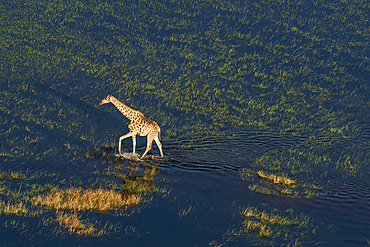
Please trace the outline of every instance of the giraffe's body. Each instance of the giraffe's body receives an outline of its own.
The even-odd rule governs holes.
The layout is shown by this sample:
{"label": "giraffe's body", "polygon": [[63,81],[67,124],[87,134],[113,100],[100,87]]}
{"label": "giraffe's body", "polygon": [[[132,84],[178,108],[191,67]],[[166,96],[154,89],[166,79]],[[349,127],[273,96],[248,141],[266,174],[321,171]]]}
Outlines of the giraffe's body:
{"label": "giraffe's body", "polygon": [[136,140],[136,135],[143,136],[147,136],[147,147],[142,157],[143,158],[150,149],[152,144],[153,140],[155,141],[159,149],[162,157],[163,156],[162,147],[160,140],[160,128],[157,123],[147,118],[140,112],[129,107],[122,103],[114,97],[108,94],[99,104],[100,105],[107,103],[111,103],[125,116],[131,121],[128,127],[130,131],[129,133],[119,138],[119,145],[118,150],[121,155],[121,141],[126,138],[132,137],[133,143],[133,154],[135,154]]}

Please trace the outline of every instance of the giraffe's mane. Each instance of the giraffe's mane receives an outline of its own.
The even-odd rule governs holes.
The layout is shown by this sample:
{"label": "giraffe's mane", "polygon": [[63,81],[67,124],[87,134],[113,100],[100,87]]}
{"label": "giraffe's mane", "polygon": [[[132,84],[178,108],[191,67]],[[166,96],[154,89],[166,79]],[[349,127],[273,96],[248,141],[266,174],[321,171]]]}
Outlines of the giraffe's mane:
{"label": "giraffe's mane", "polygon": [[110,95],[113,99],[125,107],[133,111],[138,112],[140,112],[126,105],[113,96],[111,95]]}

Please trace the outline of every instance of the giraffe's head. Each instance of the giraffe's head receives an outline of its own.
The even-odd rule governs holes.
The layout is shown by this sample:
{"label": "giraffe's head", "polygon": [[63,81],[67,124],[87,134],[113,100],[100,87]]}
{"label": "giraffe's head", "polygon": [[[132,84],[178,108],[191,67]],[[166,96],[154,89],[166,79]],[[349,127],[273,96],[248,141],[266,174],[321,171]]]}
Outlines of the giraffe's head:
{"label": "giraffe's head", "polygon": [[111,103],[112,97],[108,92],[107,96],[105,96],[99,104],[100,105],[107,103]]}

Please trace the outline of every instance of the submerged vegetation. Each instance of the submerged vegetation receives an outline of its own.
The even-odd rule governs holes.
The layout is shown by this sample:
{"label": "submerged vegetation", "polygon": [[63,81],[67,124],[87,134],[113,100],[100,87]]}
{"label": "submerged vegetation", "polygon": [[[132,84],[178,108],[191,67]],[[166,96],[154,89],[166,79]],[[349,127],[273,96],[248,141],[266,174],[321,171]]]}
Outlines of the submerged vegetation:
{"label": "submerged vegetation", "polygon": [[[240,171],[240,175],[242,179],[250,183],[248,190],[262,194],[269,195],[282,195],[290,197],[301,197],[308,198],[322,196],[326,194],[322,190],[322,186],[300,182],[291,179],[283,175],[279,176],[272,174],[267,174],[266,172],[260,171],[254,172],[252,169],[244,168]],[[257,177],[264,180],[256,180],[256,176]]]}
{"label": "submerged vegetation", "polygon": [[[27,159],[28,163],[53,161],[73,164],[84,158],[90,159],[96,147],[111,148],[116,144],[118,135],[126,131],[120,129],[122,117],[112,109],[98,109],[97,103],[108,90],[125,103],[141,111],[148,117],[157,121],[163,130],[163,138],[168,140],[202,135],[233,136],[233,130],[257,129],[294,137],[304,144],[304,152],[293,146],[289,151],[310,155],[312,151],[321,163],[327,162],[329,172],[338,170],[349,176],[356,176],[360,173],[368,174],[369,168],[364,165],[370,156],[366,146],[369,142],[363,135],[363,122],[369,114],[368,53],[369,49],[365,13],[368,9],[367,1],[271,1],[258,2],[232,1],[166,1],[159,3],[148,0],[138,2],[128,1],[97,2],[73,1],[67,0],[56,3],[28,0],[1,4],[0,41],[0,77],[2,87],[0,93],[0,135],[1,143],[0,158],[5,161]],[[286,163],[280,168],[287,174],[313,170],[294,167]],[[267,154],[260,158],[267,163],[269,158],[275,159],[274,154]],[[352,140],[356,152],[345,144]],[[106,162],[107,151],[102,151],[102,162]],[[326,158],[334,153],[336,160]]]}
{"label": "submerged vegetation", "polygon": [[[226,138],[231,141],[240,139],[236,133],[254,130],[276,135],[281,138],[272,149],[268,144],[254,147],[263,151],[261,155],[251,157],[252,163],[243,160],[248,154],[238,152],[244,164],[239,170],[248,190],[268,195],[305,198],[318,197],[324,194],[322,188],[330,184],[345,184],[348,178],[367,184],[370,169],[369,134],[369,35],[367,14],[370,6],[367,0],[235,1],[170,0],[156,1],[91,1],[63,0],[57,1],[15,0],[0,2],[0,162],[1,166],[0,177],[0,215],[34,217],[48,213],[52,220],[48,224],[57,224],[75,235],[101,236],[105,228],[99,229],[84,216],[91,211],[104,212],[123,210],[126,206],[141,203],[146,193],[161,191],[155,187],[157,168],[147,166],[140,175],[131,170],[126,175],[103,168],[119,162],[114,155],[118,137],[128,130],[121,127],[124,120],[113,108],[98,109],[98,103],[107,90],[126,104],[142,112],[161,126],[164,141],[175,143],[179,140],[191,139],[179,149],[196,152],[200,136]],[[270,219],[279,216],[268,215],[253,208],[245,224],[245,231],[269,239],[282,233]],[[184,216],[197,210],[191,207],[180,211],[179,215]],[[24,228],[23,224],[8,220],[7,226]],[[29,173],[38,169],[52,171],[48,173]],[[297,219],[297,228],[305,219]]]}
{"label": "submerged vegetation", "polygon": [[[284,2],[271,0],[253,4],[243,1],[226,2],[186,1],[155,3],[149,0],[137,2],[132,1],[95,3],[67,1],[51,3],[30,0],[25,3],[16,1],[2,6],[1,47],[2,62],[0,77],[4,82],[2,90],[2,116],[9,124],[8,131],[39,126],[48,130],[60,129],[70,137],[79,137],[84,141],[92,141],[101,138],[83,126],[91,125],[90,117],[95,114],[96,103],[107,90],[114,91],[116,96],[135,108],[141,109],[149,117],[158,120],[165,131],[166,138],[201,132],[217,133],[229,127],[253,126],[263,129],[270,129],[278,124],[280,132],[291,131],[297,135],[306,130],[312,131],[317,126],[324,126],[318,134],[335,134],[339,137],[357,135],[350,120],[355,119],[350,109],[358,108],[360,114],[367,110],[366,93],[368,89],[366,56],[368,49],[365,13],[368,7],[366,1],[358,1],[354,4],[334,1],[325,2],[315,1]],[[90,109],[80,109],[75,103],[77,99],[79,105]],[[336,107],[332,108],[328,102],[335,103]],[[12,99],[17,98],[17,105]]]}
{"label": "submerged vegetation", "polygon": [[[305,238],[304,234],[311,232],[315,232],[315,230],[318,227],[316,221],[305,215],[294,215],[292,208],[282,212],[275,209],[268,213],[261,211],[255,207],[248,207],[244,210],[243,214],[246,218],[243,223],[244,227],[238,234],[256,234],[260,238],[283,238],[285,242],[290,242],[294,239],[298,238]],[[273,245],[273,241],[269,243]]]}
{"label": "submerged vegetation", "polygon": [[[101,2],[93,3],[67,0],[56,3],[29,0],[25,2],[2,3],[0,53],[2,57],[0,71],[2,86],[0,93],[1,159],[6,160],[26,159],[31,161],[64,160],[73,164],[81,155],[89,159],[91,154],[86,148],[99,146],[113,147],[117,140],[118,128],[124,120],[112,109],[97,109],[97,103],[107,91],[113,92],[116,97],[159,123],[165,140],[203,134],[233,136],[233,129],[256,129],[295,136],[305,142],[307,150],[320,144],[325,148],[339,147],[350,139],[357,140],[356,149],[362,149],[365,161],[370,156],[361,143],[369,143],[361,135],[362,127],[361,122],[369,113],[368,61],[366,55],[369,49],[365,13],[368,8],[366,1],[306,1],[290,2],[270,0],[256,3],[241,1],[226,2],[218,1],[166,1],[159,3],[148,0],[138,2],[126,1]],[[345,162],[355,158],[348,149],[343,149],[335,169],[354,175],[366,168],[356,162]],[[322,160],[328,154],[321,153]],[[57,137],[49,132],[58,132]]]}
{"label": "submerged vegetation", "polygon": [[[44,224],[50,225],[54,221],[70,233],[97,237],[122,230],[122,226],[118,226],[107,221],[105,224],[93,221],[85,215],[93,211],[100,213],[107,213],[110,211],[117,215],[129,215],[132,207],[141,204],[143,201],[142,191],[131,187],[128,194],[126,188],[113,182],[118,177],[109,172],[101,173],[94,173],[95,180],[90,179],[89,184],[93,187],[101,187],[98,189],[93,189],[89,188],[85,189],[72,185],[81,185],[81,181],[75,177],[61,179],[59,174],[38,173],[26,172],[27,173],[9,172],[0,172],[1,184],[0,193],[4,199],[0,201],[0,215],[22,216],[28,218],[34,218],[42,220]],[[18,182],[6,174],[16,174],[29,183],[21,184],[18,188],[13,186]],[[52,181],[60,186],[40,183],[46,178]],[[165,192],[160,190],[151,188],[153,192]],[[45,215],[52,219],[44,221]],[[150,194],[149,189],[145,193]]]}
{"label": "submerged vegetation", "polygon": [[74,233],[78,235],[93,235],[96,231],[96,229],[92,226],[87,226],[87,224],[80,220],[76,214],[66,214],[59,212],[57,215],[56,222],[57,220],[58,224],[64,227],[68,228],[68,229],[70,233]]}

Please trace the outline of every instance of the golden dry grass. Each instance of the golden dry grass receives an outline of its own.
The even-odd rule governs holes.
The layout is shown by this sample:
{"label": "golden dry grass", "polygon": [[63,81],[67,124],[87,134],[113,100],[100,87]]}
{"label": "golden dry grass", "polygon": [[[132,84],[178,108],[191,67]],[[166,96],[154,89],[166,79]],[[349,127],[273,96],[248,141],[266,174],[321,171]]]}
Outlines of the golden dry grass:
{"label": "golden dry grass", "polygon": [[299,243],[297,239],[295,241],[288,244],[287,247],[302,247],[301,243]]}
{"label": "golden dry grass", "polygon": [[28,213],[29,211],[29,210],[22,202],[16,203],[18,204],[6,203],[0,200],[0,216],[1,214],[8,215],[24,215]]}
{"label": "golden dry grass", "polygon": [[308,224],[308,218],[306,217],[293,217],[288,215],[284,216],[284,214],[272,213],[269,214],[263,211],[262,212],[257,210],[258,209],[251,207],[249,207],[244,210],[243,214],[247,219],[245,223],[245,227],[253,230],[255,229],[254,225],[249,224],[256,223],[266,224],[271,226],[275,225],[280,226],[290,226],[294,225],[298,226],[302,226],[302,227]]}
{"label": "golden dry grass", "polygon": [[290,195],[293,193],[290,189],[286,188],[282,189],[280,191],[281,194]]}
{"label": "golden dry grass", "polygon": [[286,186],[290,186],[296,183],[295,181],[286,177],[282,176],[282,177],[271,174],[267,174],[261,171],[257,171],[258,177],[269,180],[271,183],[276,184],[282,184]]}
{"label": "golden dry grass", "polygon": [[74,233],[78,235],[91,235],[91,236],[95,235],[96,229],[92,226],[87,226],[83,221],[79,219],[77,215],[75,214],[61,213],[61,212],[57,214],[57,216],[56,220],[59,225],[64,227],[68,229],[70,233]]}
{"label": "golden dry grass", "polygon": [[113,190],[95,189],[88,189],[84,190],[80,188],[71,188],[64,190],[57,188],[53,188],[49,193],[43,196],[39,195],[34,198],[34,205],[41,205],[53,208],[57,210],[64,210],[81,211],[90,210],[101,211],[105,211],[125,206],[134,205],[138,204],[141,200],[141,197],[137,195],[131,195],[123,198],[121,193],[119,193]]}
{"label": "golden dry grass", "polygon": [[259,231],[259,235],[262,239],[262,237],[267,237],[271,236],[272,232],[266,225],[260,222],[255,222],[248,220],[245,223],[244,221],[245,226],[245,230],[248,232],[252,231],[257,230]]}
{"label": "golden dry grass", "polygon": [[253,216],[257,217],[256,216],[256,215],[254,211],[252,210],[254,209],[252,209],[248,207],[248,209],[247,207],[243,213],[247,218],[249,218]]}
{"label": "golden dry grass", "polygon": [[[256,230],[259,230],[259,236],[262,237],[269,237],[272,233],[272,232],[266,225],[261,222],[258,222],[250,220],[247,220],[244,222],[245,230],[248,232]],[[261,219],[263,222],[264,214],[263,212],[261,216],[261,214],[251,208],[247,208],[243,213],[247,218],[249,218],[253,217]]]}

